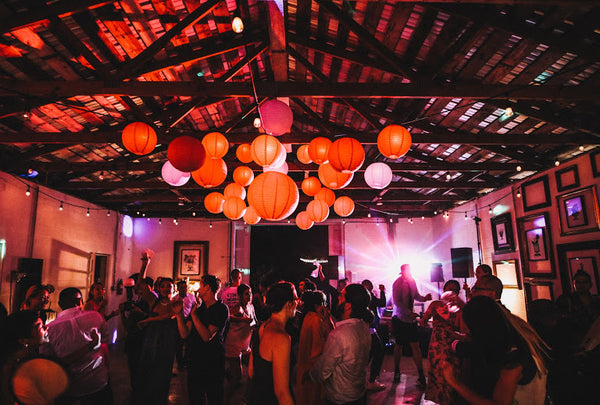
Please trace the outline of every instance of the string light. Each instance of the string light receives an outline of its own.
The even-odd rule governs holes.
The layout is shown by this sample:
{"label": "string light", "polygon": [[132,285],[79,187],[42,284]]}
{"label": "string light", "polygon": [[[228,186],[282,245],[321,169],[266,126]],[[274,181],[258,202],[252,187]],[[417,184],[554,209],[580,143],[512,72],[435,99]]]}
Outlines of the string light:
{"label": "string light", "polygon": [[244,28],[244,25],[242,19],[238,16],[237,16],[233,18],[232,23],[232,28],[234,32],[239,34],[239,33],[243,32]]}
{"label": "string light", "polygon": [[468,216],[466,211],[465,213],[464,218],[466,220],[468,220]]}
{"label": "string light", "polygon": [[345,219],[342,219],[342,224],[345,224],[346,223]]}
{"label": "string light", "polygon": [[424,220],[425,218],[425,216],[422,216],[421,219]]}
{"label": "string light", "polygon": [[192,212],[192,216],[195,217],[196,216],[196,212],[194,212],[196,211]]}
{"label": "string light", "polygon": [[63,211],[63,202],[62,201],[60,202],[59,211]]}
{"label": "string light", "polygon": [[178,225],[178,221],[176,217],[175,219],[174,217],[173,222],[175,225]]}
{"label": "string light", "polygon": [[212,221],[210,221],[209,224],[209,228],[212,229],[213,225],[212,226]]}
{"label": "string light", "polygon": [[108,211],[107,212],[107,216],[108,218],[111,214],[110,210]]}
{"label": "string light", "polygon": [[452,177],[450,173],[447,173],[446,176],[446,180],[450,180]]}
{"label": "string light", "polygon": [[392,223],[393,223],[393,218],[389,218],[389,222]]}
{"label": "string light", "polygon": [[261,121],[259,117],[256,117],[253,122],[253,126],[256,128],[260,128],[261,126]]}
{"label": "string light", "polygon": [[162,225],[162,220],[160,217],[158,221],[160,225],[161,223]]}
{"label": "string light", "polygon": [[517,198],[521,198],[521,194],[520,190],[517,190],[516,196]]}
{"label": "string light", "polygon": [[90,211],[88,207],[87,209],[86,216],[90,217],[88,216],[90,216]]}
{"label": "string light", "polygon": [[103,170],[102,172],[101,170],[100,176],[99,174],[98,178],[100,181],[104,180]]}
{"label": "string light", "polygon": [[28,186],[25,194],[27,195],[25,196],[30,196],[31,194],[30,190],[30,186]]}
{"label": "string light", "polygon": [[580,145],[579,148],[579,150],[583,152],[585,149],[586,148],[582,145]]}
{"label": "string light", "polygon": [[488,211],[491,216],[493,214],[493,210],[490,204],[489,209]]}
{"label": "string light", "polygon": [[149,216],[147,219],[148,223],[150,220]]}
{"label": "string light", "polygon": [[522,170],[522,168],[519,164],[516,168],[517,172],[521,172]]}
{"label": "string light", "polygon": [[554,163],[554,165],[558,167],[560,165],[560,161],[556,160]]}
{"label": "string light", "polygon": [[373,217],[372,216],[370,212],[369,212],[367,216],[369,218]]}

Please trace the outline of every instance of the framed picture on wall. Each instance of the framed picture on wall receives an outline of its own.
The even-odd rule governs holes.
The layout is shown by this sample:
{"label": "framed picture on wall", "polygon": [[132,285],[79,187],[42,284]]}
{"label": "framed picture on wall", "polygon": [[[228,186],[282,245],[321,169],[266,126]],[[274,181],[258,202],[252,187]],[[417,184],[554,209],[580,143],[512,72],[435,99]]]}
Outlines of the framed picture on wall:
{"label": "framed picture on wall", "polygon": [[520,279],[517,260],[511,259],[507,260],[495,261],[493,263],[493,274],[501,280],[503,284],[504,288],[521,288],[521,281]]}
{"label": "framed picture on wall", "polygon": [[552,245],[549,218],[548,213],[544,213],[532,215],[516,219],[519,231],[520,251],[523,266],[522,268],[524,277],[539,278],[554,278],[556,275]]}
{"label": "framed picture on wall", "polygon": [[600,240],[594,240],[592,241],[582,242],[557,245],[557,254],[560,268],[567,270],[560,273],[563,292],[572,292],[574,289],[574,276],[579,271],[585,272],[590,277],[592,285],[591,290],[592,295],[600,293]]}
{"label": "framed picture on wall", "polygon": [[507,252],[511,252],[515,250],[514,240],[510,213],[506,213],[492,218],[490,219],[491,225],[494,248],[496,254]]}
{"label": "framed picture on wall", "polygon": [[208,241],[175,241],[174,246],[174,259],[173,276],[174,280],[178,280],[188,278],[192,280],[200,280],[201,276],[207,274],[208,260]]}
{"label": "framed picture on wall", "polygon": [[555,174],[557,189],[560,192],[570,189],[576,188],[580,186],[579,178],[578,169],[577,165],[573,165],[557,171],[556,170]]}
{"label": "framed picture on wall", "polygon": [[566,235],[596,231],[600,229],[599,209],[596,188],[595,186],[591,186],[562,195],[557,197],[557,202],[561,228],[561,235]]}
{"label": "framed picture on wall", "polygon": [[548,177],[546,174],[537,178],[523,183],[521,187],[522,189],[522,198],[524,211],[531,211],[550,206],[551,205],[551,201]]}
{"label": "framed picture on wall", "polygon": [[554,301],[554,287],[553,282],[549,281],[529,280],[524,281],[524,287],[526,300],[526,304],[528,304],[535,300],[544,299]]}
{"label": "framed picture on wall", "polygon": [[589,154],[591,162],[592,173],[594,177],[600,177],[600,149],[597,150],[592,152]]}

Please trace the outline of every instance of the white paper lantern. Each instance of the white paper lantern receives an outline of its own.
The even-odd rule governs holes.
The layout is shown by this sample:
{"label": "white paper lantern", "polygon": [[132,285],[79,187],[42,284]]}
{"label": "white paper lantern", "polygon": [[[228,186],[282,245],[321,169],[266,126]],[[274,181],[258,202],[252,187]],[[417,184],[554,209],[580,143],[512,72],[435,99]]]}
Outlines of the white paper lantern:
{"label": "white paper lantern", "polygon": [[161,174],[164,181],[170,185],[175,187],[184,185],[188,182],[191,176],[191,173],[182,172],[177,169],[167,160],[163,165],[161,170]]}
{"label": "white paper lantern", "polygon": [[386,187],[391,183],[393,174],[391,168],[386,164],[382,162],[373,163],[366,168],[364,175],[365,180],[369,187],[376,189],[382,189]]}

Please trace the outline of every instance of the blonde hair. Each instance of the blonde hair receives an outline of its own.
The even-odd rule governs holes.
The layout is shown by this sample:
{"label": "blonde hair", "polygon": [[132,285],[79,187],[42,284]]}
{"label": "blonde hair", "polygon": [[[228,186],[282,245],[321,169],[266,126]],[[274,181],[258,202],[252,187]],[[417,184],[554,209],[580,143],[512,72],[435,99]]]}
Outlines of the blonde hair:
{"label": "blonde hair", "polygon": [[526,344],[535,363],[539,374],[543,375],[547,374],[546,361],[550,359],[549,352],[550,348],[538,334],[534,329],[534,328],[521,318],[511,313],[506,309],[500,306],[505,314],[506,317],[510,324],[521,337]]}

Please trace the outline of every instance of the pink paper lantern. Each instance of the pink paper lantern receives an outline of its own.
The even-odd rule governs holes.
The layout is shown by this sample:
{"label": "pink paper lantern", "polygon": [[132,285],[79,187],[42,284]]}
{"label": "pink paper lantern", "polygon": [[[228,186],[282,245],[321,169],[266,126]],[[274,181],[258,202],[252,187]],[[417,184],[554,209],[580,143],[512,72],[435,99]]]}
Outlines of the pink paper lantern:
{"label": "pink paper lantern", "polygon": [[186,172],[179,171],[178,169],[174,168],[172,164],[168,160],[163,165],[161,170],[161,174],[164,181],[168,184],[175,187],[181,186],[185,184],[190,180],[191,174]]}
{"label": "pink paper lantern", "polygon": [[366,168],[364,175],[365,181],[371,188],[378,189],[382,189],[386,187],[391,183],[392,179],[392,171],[390,167],[386,164],[382,162],[373,163]]}
{"label": "pink paper lantern", "polygon": [[259,108],[263,130],[271,135],[278,136],[289,132],[293,122],[293,115],[289,106],[285,103],[275,99],[264,102]]}
{"label": "pink paper lantern", "polygon": [[283,164],[277,167],[272,166],[274,165],[264,167],[262,172],[266,172],[273,171],[281,173],[287,175],[289,170],[287,162],[284,161]]}

